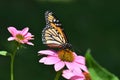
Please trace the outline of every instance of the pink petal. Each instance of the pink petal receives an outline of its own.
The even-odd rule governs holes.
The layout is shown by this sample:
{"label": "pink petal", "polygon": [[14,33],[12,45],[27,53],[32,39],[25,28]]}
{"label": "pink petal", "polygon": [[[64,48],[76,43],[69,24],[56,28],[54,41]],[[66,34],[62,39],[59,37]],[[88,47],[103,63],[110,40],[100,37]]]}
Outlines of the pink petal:
{"label": "pink petal", "polygon": [[73,70],[76,66],[72,63],[74,62],[65,62],[66,65],[68,69]]}
{"label": "pink petal", "polygon": [[30,45],[34,46],[35,45],[31,42],[27,42],[28,45]]}
{"label": "pink petal", "polygon": [[76,56],[75,58],[75,62],[85,65],[85,58],[82,56]]}
{"label": "pink petal", "polygon": [[82,72],[79,72],[75,70],[72,71],[74,75],[75,76],[71,77],[71,80],[85,80],[85,77]]}
{"label": "pink petal", "polygon": [[15,36],[17,33],[17,29],[14,27],[8,27],[8,31],[13,35],[11,36]]}
{"label": "pink petal", "polygon": [[89,73],[87,67],[84,65],[80,65],[80,68],[84,71]]}
{"label": "pink petal", "polygon": [[75,67],[76,66],[74,69],[76,72],[80,72],[81,74],[82,71],[80,67],[81,67],[81,65],[75,62],[73,63]]}
{"label": "pink petal", "polygon": [[80,66],[81,65],[75,62],[65,62],[66,65],[69,70],[75,70],[81,72]]}
{"label": "pink petal", "polygon": [[69,80],[85,80],[84,76],[75,76],[71,77],[71,79]]}
{"label": "pink petal", "polygon": [[79,67],[78,71],[76,68],[76,70],[72,70],[72,73],[77,76],[84,76],[82,71],[81,71]]}
{"label": "pink petal", "polygon": [[9,37],[8,40],[9,41],[15,40],[15,38],[13,37]]}
{"label": "pink petal", "polygon": [[46,58],[46,62],[45,60],[44,64],[51,65],[56,63],[61,60],[54,56],[49,56]]}
{"label": "pink petal", "polygon": [[51,50],[42,50],[37,53],[41,54],[48,55],[53,55],[57,54],[57,53]]}
{"label": "pink petal", "polygon": [[55,71],[58,71],[62,69],[65,65],[65,63],[61,61],[59,62],[54,65]]}
{"label": "pink petal", "polygon": [[28,32],[25,36],[26,38],[28,37],[32,38],[30,37],[34,37],[34,35],[32,35],[32,34]]}
{"label": "pink petal", "polygon": [[83,72],[77,72],[74,70],[64,70],[62,76],[66,78],[66,79],[73,80],[84,80],[85,78],[83,74],[81,73]]}
{"label": "pink petal", "polygon": [[24,43],[27,43],[28,41],[29,40],[26,39],[22,40]]}
{"label": "pink petal", "polygon": [[46,59],[46,57],[44,57],[39,60],[40,63],[44,63]]}
{"label": "pink petal", "polygon": [[64,70],[62,76],[66,78],[67,79],[69,79],[73,76],[75,75],[69,70]]}
{"label": "pink petal", "polygon": [[29,28],[27,27],[25,28],[21,31],[22,36],[23,35],[26,35],[28,32]]}

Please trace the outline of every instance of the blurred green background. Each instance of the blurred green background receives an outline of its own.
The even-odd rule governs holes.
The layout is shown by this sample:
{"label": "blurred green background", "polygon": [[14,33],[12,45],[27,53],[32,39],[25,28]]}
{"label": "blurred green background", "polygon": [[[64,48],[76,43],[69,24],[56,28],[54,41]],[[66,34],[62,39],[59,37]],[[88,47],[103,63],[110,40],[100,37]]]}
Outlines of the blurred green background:
{"label": "blurred green background", "polygon": [[[18,29],[23,29],[24,27],[28,27],[30,28],[30,32],[35,35],[35,40],[32,42],[36,45],[34,46],[26,46],[26,48],[19,51],[17,55],[16,55],[14,68],[15,70],[15,80],[53,80],[55,73],[53,66],[46,66],[42,64],[38,63],[40,57],[37,52],[42,49],[46,49],[45,45],[42,44],[41,37],[41,32],[42,30],[45,26],[45,21],[44,14],[46,10],[50,10],[54,12],[57,17],[59,18],[62,23],[64,30],[65,31],[70,42],[73,46],[74,50],[79,54],[84,55],[85,51],[89,48],[92,50],[92,54],[95,59],[104,67],[108,69],[111,72],[120,77],[120,69],[119,71],[120,65],[120,15],[120,1],[118,0],[64,0],[14,0],[0,0],[0,50],[4,50],[11,51],[12,47],[13,47],[12,42],[8,42],[7,39],[10,35],[11,34],[7,31],[7,27],[11,26],[15,26]],[[10,80],[10,57],[6,57],[0,56],[0,80]]]}

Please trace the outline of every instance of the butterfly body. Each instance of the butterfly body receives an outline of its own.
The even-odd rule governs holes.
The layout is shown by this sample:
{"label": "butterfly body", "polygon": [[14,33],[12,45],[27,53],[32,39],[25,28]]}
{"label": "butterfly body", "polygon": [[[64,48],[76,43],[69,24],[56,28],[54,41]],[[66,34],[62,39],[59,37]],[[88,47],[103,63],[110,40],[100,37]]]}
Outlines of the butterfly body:
{"label": "butterfly body", "polygon": [[61,29],[61,24],[59,20],[54,16],[52,12],[48,11],[46,11],[45,15],[46,23],[46,27],[43,29],[42,34],[42,40],[44,45],[45,43],[48,47],[53,48],[68,49],[66,48],[70,49],[71,48],[71,44],[69,44],[65,34],[63,31],[62,27]]}

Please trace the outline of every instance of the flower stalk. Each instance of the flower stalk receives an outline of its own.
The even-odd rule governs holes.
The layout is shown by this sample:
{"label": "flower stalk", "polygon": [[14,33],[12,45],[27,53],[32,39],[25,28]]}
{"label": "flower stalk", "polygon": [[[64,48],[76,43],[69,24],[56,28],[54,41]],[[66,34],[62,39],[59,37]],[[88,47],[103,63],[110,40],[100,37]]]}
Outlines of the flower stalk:
{"label": "flower stalk", "polygon": [[19,48],[20,44],[18,43],[17,42],[17,47],[13,52],[11,55],[11,61],[10,68],[11,72],[10,70],[11,77],[11,80],[14,80],[14,61],[16,53]]}
{"label": "flower stalk", "polygon": [[62,72],[62,70],[59,70],[59,72],[58,70],[54,80],[59,80],[59,78]]}
{"label": "flower stalk", "polygon": [[10,69],[11,71],[10,70],[11,76],[11,80],[14,80],[14,63],[15,55],[17,51],[17,48],[13,53],[12,55],[11,53],[11,60]]}
{"label": "flower stalk", "polygon": [[11,67],[10,65],[11,69],[11,80],[14,80],[14,72],[13,67],[14,69],[14,64],[15,52],[12,56],[11,54]]}

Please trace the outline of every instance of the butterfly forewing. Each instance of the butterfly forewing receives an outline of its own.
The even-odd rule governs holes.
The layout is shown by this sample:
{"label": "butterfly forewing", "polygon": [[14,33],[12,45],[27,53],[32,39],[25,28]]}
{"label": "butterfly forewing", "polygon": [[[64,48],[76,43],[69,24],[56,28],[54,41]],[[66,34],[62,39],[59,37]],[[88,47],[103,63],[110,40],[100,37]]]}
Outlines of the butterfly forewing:
{"label": "butterfly forewing", "polygon": [[43,29],[42,34],[42,38],[43,44],[45,44],[50,47],[56,47],[54,48],[61,47],[63,46],[61,45],[63,45],[68,42],[67,41],[66,37],[61,28],[61,24],[58,19],[54,16],[52,12],[48,11],[45,13],[46,23],[46,27]]}

